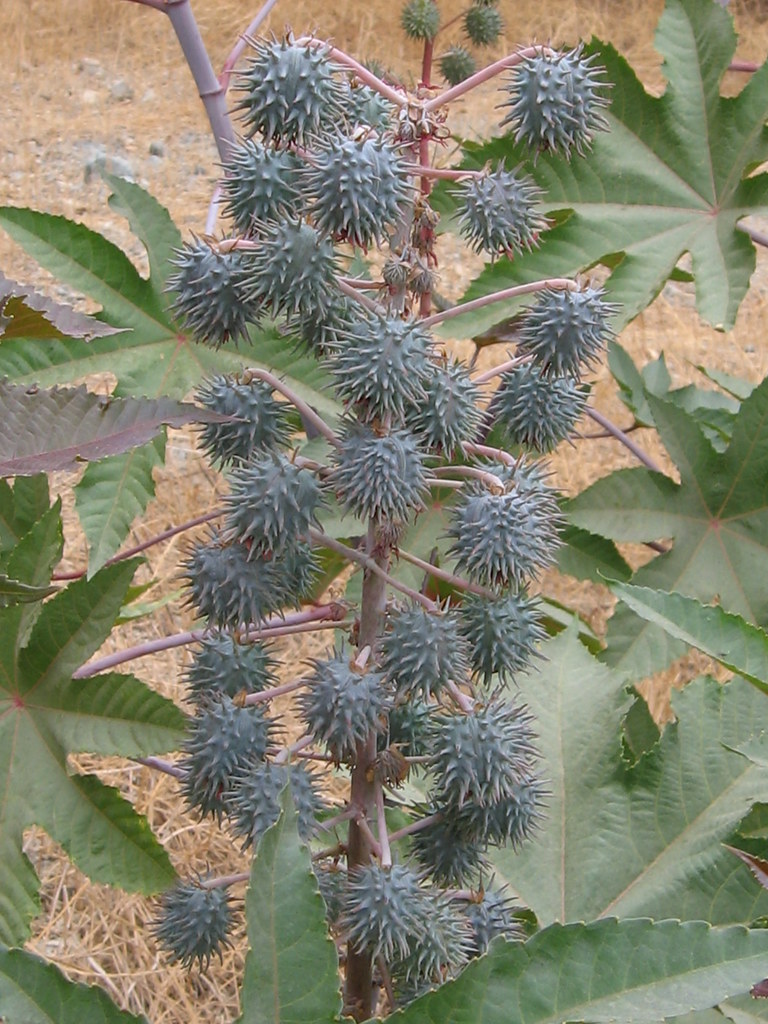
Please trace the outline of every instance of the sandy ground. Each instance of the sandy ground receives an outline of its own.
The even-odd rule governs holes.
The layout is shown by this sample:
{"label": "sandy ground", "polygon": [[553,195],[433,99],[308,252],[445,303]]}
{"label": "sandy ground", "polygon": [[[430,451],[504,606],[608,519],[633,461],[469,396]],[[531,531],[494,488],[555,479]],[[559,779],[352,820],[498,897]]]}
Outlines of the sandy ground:
{"label": "sandy ground", "polygon": [[[88,168],[100,156],[127,163],[139,181],[167,206],[184,233],[202,229],[216,178],[216,156],[201,107],[165,16],[122,0],[0,0],[0,9],[14,52],[0,64],[0,89],[4,98],[4,130],[0,145],[0,200],[81,219],[124,247],[142,268],[143,253],[121,220],[107,208],[105,186]],[[29,947],[52,959],[73,978],[103,985],[123,1008],[145,1013],[151,1024],[217,1024],[234,1018],[243,952],[242,940],[206,976],[167,965],[145,929],[153,909],[148,901],[87,882],[45,836],[32,831],[26,848],[43,880],[43,911]],[[622,335],[622,342],[641,365],[664,350],[675,384],[694,379],[696,362],[759,381],[768,369],[764,328],[768,290],[768,261],[761,253],[752,287],[733,332],[723,336],[701,324],[695,313],[690,288],[674,285]],[[611,40],[630,60],[650,89],[662,87],[659,60],[651,42],[661,3],[612,0],[500,1],[507,28],[498,52],[532,40],[571,44],[592,34]],[[363,58],[381,57],[406,79],[418,65],[418,48],[402,39],[393,4],[283,0],[267,24],[273,32],[313,30]],[[136,766],[111,761],[99,774],[122,787],[145,813],[181,872],[237,870],[243,863],[229,839],[214,828],[199,827],[184,814],[175,784]],[[158,475],[158,497],[134,531],[138,541],[206,509],[216,500],[222,484],[196,455],[191,433],[173,434],[167,467]],[[573,494],[612,467],[631,464],[629,455],[610,440],[585,440],[555,459],[558,485]],[[242,0],[201,0],[193,5],[217,69],[255,12]],[[768,29],[759,0],[735,6],[740,58],[761,61],[768,52]],[[457,108],[451,126],[457,134],[478,137],[493,130],[495,96],[490,89]],[[118,647],[187,627],[189,619],[175,603],[150,620],[121,630],[111,642]],[[141,663],[136,673],[166,694],[180,698],[184,654],[175,653]],[[15,246],[0,235],[0,266],[7,275],[67,294]],[[599,629],[610,606],[604,595],[592,588],[563,581],[559,592]],[[443,255],[441,291],[457,296],[475,269],[452,243]],[[625,426],[630,421],[605,370],[597,375],[593,397],[597,407]],[[177,540],[151,553],[150,569],[159,579],[172,580],[184,544]],[[84,548],[71,512],[71,476],[56,481],[69,504],[67,555],[72,564],[82,564]],[[688,677],[696,661],[686,658],[652,688],[655,710],[662,716],[667,687]],[[296,645],[283,648],[286,673],[313,650]],[[651,435],[637,438],[658,458],[664,458]],[[452,0],[441,5],[446,22],[462,7]],[[83,757],[77,767],[94,767]]]}

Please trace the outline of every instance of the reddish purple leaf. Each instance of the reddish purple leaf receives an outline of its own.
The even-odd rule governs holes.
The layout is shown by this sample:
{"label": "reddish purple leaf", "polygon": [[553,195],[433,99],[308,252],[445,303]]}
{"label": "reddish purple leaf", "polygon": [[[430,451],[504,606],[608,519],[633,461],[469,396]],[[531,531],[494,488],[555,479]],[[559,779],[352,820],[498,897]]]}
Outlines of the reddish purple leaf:
{"label": "reddish purple leaf", "polygon": [[120,333],[126,329],[116,328],[71,308],[35,291],[29,286],[18,283],[0,274],[0,335],[6,338],[23,337],[48,338],[60,338],[64,337],[79,338],[89,341],[93,338]]}
{"label": "reddish purple leaf", "polygon": [[[764,860],[737,848],[724,844],[727,849],[742,860],[750,869],[754,876],[764,889],[768,889],[768,861]],[[768,989],[764,994],[768,997]],[[767,984],[768,982],[762,982],[761,984]]]}

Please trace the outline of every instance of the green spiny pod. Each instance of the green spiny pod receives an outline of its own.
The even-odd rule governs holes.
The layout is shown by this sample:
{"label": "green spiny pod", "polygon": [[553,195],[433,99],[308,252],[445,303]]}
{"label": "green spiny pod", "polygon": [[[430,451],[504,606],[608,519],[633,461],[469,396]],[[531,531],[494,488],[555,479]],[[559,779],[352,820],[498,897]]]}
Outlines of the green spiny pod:
{"label": "green spiny pod", "polygon": [[340,346],[347,331],[355,321],[356,314],[352,310],[348,301],[342,295],[333,304],[325,309],[304,311],[291,325],[292,333],[304,347],[321,356],[332,352]]}
{"label": "green spiny pod", "polygon": [[188,604],[194,607],[198,616],[207,620],[209,625],[224,629],[237,629],[250,624],[263,622],[269,615],[280,611],[294,599],[285,573],[276,559],[259,557],[253,558],[247,546],[238,543],[224,544],[217,536],[213,536],[208,543],[196,545],[184,562],[183,575],[188,582]]}
{"label": "green spiny pod", "polygon": [[561,54],[542,51],[526,59],[515,69],[509,87],[508,112],[501,125],[514,125],[516,140],[525,142],[535,150],[545,149],[559,151],[569,158],[573,150],[582,155],[590,145],[596,131],[608,129],[609,125],[602,112],[608,105],[602,67],[596,66],[594,54],[583,58],[583,45]]}
{"label": "green spiny pod", "polygon": [[178,269],[168,278],[167,289],[175,293],[172,311],[196,340],[217,348],[229,341],[237,342],[248,338],[248,325],[258,323],[262,315],[261,303],[249,294],[248,277],[243,254],[238,251],[225,252],[215,251],[200,240],[177,249],[172,264]]}
{"label": "green spiny pod", "polygon": [[432,706],[417,699],[410,699],[393,706],[389,712],[386,735],[380,738],[379,749],[383,749],[388,745],[395,747],[405,756],[419,756],[426,755],[431,729]]}
{"label": "green spiny pod", "polygon": [[275,554],[280,555],[306,540],[311,526],[317,523],[316,513],[322,501],[320,489],[313,474],[306,469],[299,467],[282,455],[271,453],[255,459],[231,474],[231,492],[225,499],[226,517],[223,538],[225,543],[235,541],[248,547],[250,557]]}
{"label": "green spiny pod", "polygon": [[189,806],[199,809],[201,818],[210,813],[220,820],[226,809],[226,795],[231,788],[234,774],[254,761],[264,757],[273,723],[268,719],[261,707],[239,707],[228,697],[222,694],[216,699],[209,700],[190,721],[188,735],[184,743],[181,765],[183,769],[182,791]]}
{"label": "green spiny pod", "polygon": [[517,848],[534,834],[543,816],[543,808],[548,792],[544,783],[531,772],[520,779],[512,788],[511,792],[493,804],[466,802],[459,810],[454,812],[454,824],[458,833],[468,840],[498,847],[508,845]]}
{"label": "green spiny pod", "polygon": [[283,449],[289,442],[290,432],[284,404],[275,400],[269,385],[257,379],[246,383],[234,376],[217,375],[202,382],[195,396],[204,407],[232,419],[204,424],[200,433],[200,443],[208,458],[220,466],[247,463],[258,451]]}
{"label": "green spiny pod", "polygon": [[[461,887],[469,884],[483,872],[488,870],[488,863],[484,853],[484,843],[466,838],[454,826],[451,815],[439,817],[436,821],[414,833],[411,838],[411,851],[420,866],[440,885]],[[434,807],[428,813],[434,813]]]}
{"label": "green spiny pod", "polygon": [[341,651],[329,659],[314,661],[314,671],[308,681],[308,687],[299,698],[302,717],[308,728],[318,739],[325,743],[331,755],[338,763],[354,759],[357,746],[372,732],[383,732],[388,702],[380,672],[360,672]]}
{"label": "green spiny pod", "polygon": [[586,391],[570,376],[560,377],[544,375],[540,367],[534,364],[523,364],[502,375],[500,385],[491,404],[490,411],[502,426],[511,443],[534,449],[539,452],[549,452],[570,434],[583,412],[586,402]]}
{"label": "green spiny pod", "polygon": [[184,882],[180,881],[161,896],[159,910],[152,924],[152,930],[156,939],[184,968],[190,970],[196,960],[200,969],[207,969],[212,956],[218,955],[221,960],[223,948],[230,945],[228,938],[231,926],[231,910],[226,889],[222,887],[207,888],[200,882]]}
{"label": "green spiny pod", "polygon": [[358,952],[370,952],[374,961],[380,957],[389,963],[396,959],[405,959],[411,951],[411,944],[425,938],[432,894],[422,885],[420,876],[408,866],[396,864],[387,869],[373,863],[356,868],[348,877],[340,923],[346,938]]}
{"label": "green spiny pod", "polygon": [[442,983],[466,963],[471,945],[471,933],[468,923],[456,905],[436,890],[431,890],[429,902],[424,901],[425,925],[424,936],[410,939],[408,955],[392,964],[393,980],[398,993],[404,1001],[414,998],[431,985]]}
{"label": "green spiny pod", "polygon": [[[547,221],[537,208],[542,192],[531,178],[516,171],[508,171],[501,166],[494,171],[487,170],[461,184],[454,194],[458,197],[463,207],[459,222],[460,231],[474,251],[484,250],[493,255],[519,253],[536,245],[539,233],[547,227]],[[473,10],[493,10],[493,8],[473,8]]]}
{"label": "green spiny pod", "polygon": [[437,695],[450,683],[459,685],[465,681],[469,671],[468,649],[457,628],[455,616],[450,613],[432,614],[420,606],[414,606],[389,616],[388,629],[381,642],[381,664],[389,684],[393,687],[398,698],[419,696],[424,700]]}
{"label": "green spiny pod", "polygon": [[339,448],[334,452],[334,468],[328,479],[345,507],[364,520],[392,520],[405,523],[413,511],[421,508],[426,487],[426,476],[423,456],[413,435],[403,429],[382,436],[370,427],[350,421],[342,435]]}
{"label": "green spiny pod", "polygon": [[441,73],[450,86],[458,85],[474,74],[477,69],[476,61],[468,49],[457,44],[443,54],[438,62]]}
{"label": "green spiny pod", "polygon": [[258,642],[238,643],[229,633],[218,633],[205,637],[195,651],[192,662],[187,670],[185,678],[193,699],[197,703],[204,703],[223,694],[234,700],[238,695],[260,692],[278,684],[275,672],[276,662],[270,655],[265,644]]}
{"label": "green spiny pod", "polygon": [[336,380],[336,391],[341,399],[355,406],[358,417],[367,422],[389,419],[398,424],[403,422],[406,405],[419,403],[425,396],[423,384],[433,370],[430,361],[431,339],[428,333],[420,328],[417,322],[384,318],[374,313],[354,323],[343,336],[342,343],[329,360],[329,366]]}
{"label": "green spiny pod", "polygon": [[280,797],[281,793],[290,779],[291,794],[296,808],[299,837],[306,841],[310,839],[316,827],[316,815],[323,809],[323,801],[317,789],[313,775],[302,764],[280,765],[266,761],[256,761],[237,770],[233,778],[226,798],[227,810],[232,820],[233,831],[236,836],[243,837],[243,850],[258,842],[267,829],[277,822],[281,812]]}
{"label": "green spiny pod", "polygon": [[435,805],[459,812],[467,803],[489,808],[515,792],[515,788],[526,775],[536,755],[531,717],[526,708],[493,697],[487,704],[477,706],[473,713],[435,716],[431,768],[434,779]]}
{"label": "green spiny pod", "polygon": [[262,231],[257,248],[247,253],[249,278],[252,300],[272,309],[275,314],[282,312],[289,316],[323,313],[331,306],[337,291],[335,284],[336,263],[332,244],[310,224],[300,221],[283,221],[262,225]]}
{"label": "green spiny pod", "polygon": [[347,128],[353,130],[359,127],[368,127],[378,132],[382,133],[390,129],[395,112],[395,107],[392,102],[363,82],[354,79],[351,81],[347,80],[343,98]]}
{"label": "green spiny pod", "polygon": [[462,363],[450,359],[437,365],[433,364],[431,373],[425,384],[426,398],[406,408],[406,424],[425,447],[439,453],[452,454],[461,443],[475,440],[483,418],[479,405],[481,393]]}
{"label": "green spiny pod", "polygon": [[468,594],[459,609],[459,622],[461,631],[470,645],[470,655],[473,671],[487,684],[497,675],[503,682],[526,668],[537,651],[537,647],[546,637],[546,631],[542,625],[538,602],[521,591],[508,593],[495,600]]}
{"label": "green spiny pod", "polygon": [[303,171],[302,184],[310,203],[310,213],[318,231],[365,249],[380,243],[387,227],[396,223],[402,215],[402,208],[412,195],[408,172],[394,149],[375,136],[349,137],[337,133],[328,137],[313,153],[312,162]]}
{"label": "green spiny pod", "polygon": [[569,375],[579,379],[583,367],[590,369],[614,335],[610,320],[619,312],[619,305],[605,301],[605,290],[588,287],[580,290],[563,290],[547,289],[541,292],[536,303],[525,312],[520,333],[519,350],[530,355],[545,377],[561,377]]}
{"label": "green spiny pod", "polygon": [[255,140],[248,139],[232,147],[223,168],[224,175],[221,181],[225,212],[232,219],[235,229],[242,234],[249,234],[256,223],[298,217],[302,211],[302,203],[297,184],[297,173],[301,165],[297,157],[289,151],[270,148]]}
{"label": "green spiny pod", "polygon": [[401,25],[404,31],[409,38],[420,40],[432,40],[437,34],[440,23],[440,14],[437,4],[432,0],[408,0],[401,13]]}
{"label": "green spiny pod", "polygon": [[474,4],[464,13],[464,27],[468,37],[477,46],[483,47],[492,45],[498,38],[504,27],[503,19],[495,6],[491,5],[484,5]]}
{"label": "green spiny pod", "polygon": [[340,70],[327,59],[328,48],[309,44],[299,46],[290,38],[280,41],[253,40],[254,56],[244,71],[239,73],[235,88],[244,94],[234,109],[242,112],[247,137],[261,132],[265,142],[283,146],[291,144],[304,145],[316,136],[333,129],[343,115],[344,90],[338,74]]}
{"label": "green spiny pod", "polygon": [[[452,511],[449,534],[454,540],[450,550],[456,557],[458,567],[466,571],[471,580],[485,586],[494,587],[523,586],[529,577],[535,578],[541,570],[554,563],[562,519],[554,492],[545,482],[541,469],[534,464],[520,463],[511,474],[499,473],[500,490],[493,490],[483,483],[470,486],[462,495]],[[494,467],[485,467],[489,471],[498,472]]]}
{"label": "green spiny pod", "polygon": [[482,956],[487,950],[492,940],[501,935],[508,941],[522,941],[525,937],[525,932],[514,915],[517,909],[502,890],[485,889],[477,900],[463,901],[460,908],[470,925],[472,933],[472,947],[470,953],[472,957]]}

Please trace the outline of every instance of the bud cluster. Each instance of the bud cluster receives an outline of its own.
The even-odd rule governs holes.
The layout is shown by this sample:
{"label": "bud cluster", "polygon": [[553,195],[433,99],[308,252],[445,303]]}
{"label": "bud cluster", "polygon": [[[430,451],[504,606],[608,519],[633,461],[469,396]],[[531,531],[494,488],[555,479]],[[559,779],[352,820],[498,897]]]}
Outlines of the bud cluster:
{"label": "bud cluster", "polygon": [[[197,240],[178,253],[173,284],[176,312],[203,345],[253,340],[258,361],[258,326],[269,317],[317,359],[332,385],[338,415],[329,420],[265,370],[211,378],[200,387],[197,400],[223,418],[202,428],[201,445],[213,463],[228,472],[228,492],[217,529],[190,549],[183,567],[188,602],[209,630],[187,674],[194,709],[182,758],[182,790],[190,808],[223,822],[250,848],[278,818],[281,788],[290,783],[302,837],[308,842],[323,829],[322,779],[307,763],[331,764],[351,775],[351,797],[339,811],[357,840],[338,847],[364,853],[316,866],[331,928],[354,956],[385,963],[396,998],[405,1001],[483,952],[494,936],[520,936],[508,897],[485,887],[492,848],[527,841],[545,809],[546,791],[531,714],[504,690],[533,659],[546,632],[530,584],[555,561],[561,523],[557,496],[539,456],[570,434],[587,398],[581,375],[595,363],[608,339],[614,308],[596,287],[545,289],[522,317],[518,366],[504,373],[493,396],[463,363],[445,354],[419,319],[430,311],[436,268],[436,214],[430,204],[423,142],[440,138],[439,120],[420,99],[386,84],[379,93],[355,75],[324,43],[291,37],[257,41],[237,84],[243,136],[222,168],[222,193],[236,239],[210,245]],[[577,49],[556,60],[543,48],[536,60],[520,63],[506,102],[515,133],[534,147],[580,153],[602,123],[599,69]],[[292,744],[270,706],[278,685],[274,652],[253,636],[281,632],[287,608],[313,607],[293,614],[292,623],[313,622],[325,609],[317,582],[322,549],[344,554],[364,572],[360,606],[342,608],[334,650],[315,658],[292,684],[303,736]],[[538,188],[528,174],[500,163],[460,180],[458,227],[469,247],[497,259],[528,251],[547,228]],[[166,897],[156,934],[183,963],[204,963],[225,943],[226,902],[193,885]],[[474,0],[462,21],[473,45],[490,46],[503,29],[494,0]],[[401,17],[405,33],[431,47],[441,24],[434,0],[409,0]],[[408,775],[423,795],[390,845],[386,812]],[[351,257],[384,245],[380,282],[342,277]],[[408,552],[438,494],[447,527],[430,538],[434,551]],[[199,937],[203,920],[212,922],[208,942]],[[494,448],[498,436],[514,450]]]}

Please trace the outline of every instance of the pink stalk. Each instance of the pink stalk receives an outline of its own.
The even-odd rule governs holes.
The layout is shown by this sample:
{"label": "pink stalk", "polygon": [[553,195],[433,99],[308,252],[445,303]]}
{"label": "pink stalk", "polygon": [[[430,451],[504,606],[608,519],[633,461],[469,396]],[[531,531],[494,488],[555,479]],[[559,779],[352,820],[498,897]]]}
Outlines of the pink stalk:
{"label": "pink stalk", "polygon": [[494,303],[547,289],[570,290],[578,290],[578,284],[571,279],[564,278],[543,279],[502,290],[465,303],[458,304],[424,319],[420,322],[420,326],[427,328],[457,316],[467,313]]}
{"label": "pink stalk", "polygon": [[521,63],[525,60],[541,53],[549,53],[553,52],[549,47],[539,46],[530,46],[507,56],[487,66],[457,85],[447,90],[424,104],[424,110],[425,114],[451,102],[502,72]]}

